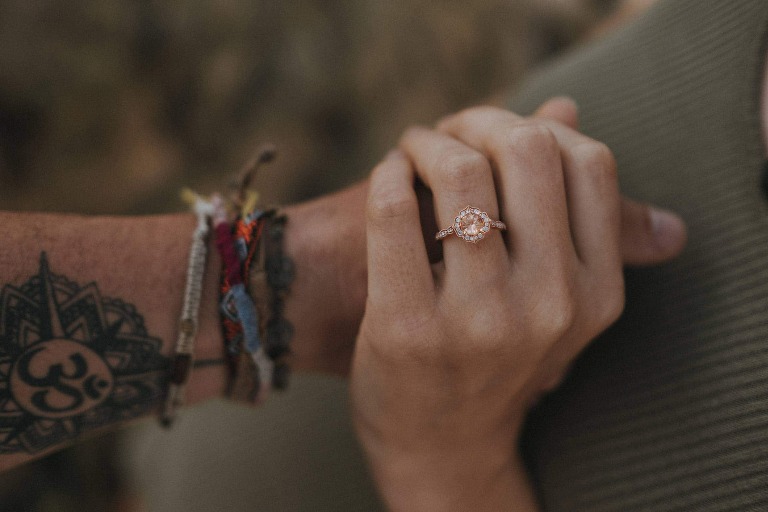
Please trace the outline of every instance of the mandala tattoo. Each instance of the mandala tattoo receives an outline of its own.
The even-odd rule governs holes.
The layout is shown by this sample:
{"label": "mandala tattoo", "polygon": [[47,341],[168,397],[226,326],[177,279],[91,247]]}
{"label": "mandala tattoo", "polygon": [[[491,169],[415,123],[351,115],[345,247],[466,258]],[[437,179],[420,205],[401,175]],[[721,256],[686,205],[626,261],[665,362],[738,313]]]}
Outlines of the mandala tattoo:
{"label": "mandala tattoo", "polygon": [[102,297],[95,283],[82,286],[50,272],[46,254],[41,253],[38,273],[20,287],[6,285],[0,294],[0,454],[20,452],[35,453],[62,442],[75,439],[82,432],[137,417],[150,412],[162,397],[169,360],[160,353],[161,341],[148,335],[141,316],[132,305],[117,299]]}

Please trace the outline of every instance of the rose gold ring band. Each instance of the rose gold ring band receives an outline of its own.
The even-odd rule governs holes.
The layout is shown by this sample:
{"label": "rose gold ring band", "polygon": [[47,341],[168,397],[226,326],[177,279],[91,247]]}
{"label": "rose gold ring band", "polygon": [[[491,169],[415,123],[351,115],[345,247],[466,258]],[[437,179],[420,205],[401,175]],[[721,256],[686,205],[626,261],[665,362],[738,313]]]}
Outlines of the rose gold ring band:
{"label": "rose gold ring band", "polygon": [[493,228],[498,229],[503,231],[507,229],[506,225],[500,221],[491,219],[486,212],[471,206],[466,206],[457,216],[454,220],[453,225],[438,232],[435,236],[436,240],[441,240],[452,234],[454,234],[466,241],[472,243],[476,243],[484,238],[487,233]]}

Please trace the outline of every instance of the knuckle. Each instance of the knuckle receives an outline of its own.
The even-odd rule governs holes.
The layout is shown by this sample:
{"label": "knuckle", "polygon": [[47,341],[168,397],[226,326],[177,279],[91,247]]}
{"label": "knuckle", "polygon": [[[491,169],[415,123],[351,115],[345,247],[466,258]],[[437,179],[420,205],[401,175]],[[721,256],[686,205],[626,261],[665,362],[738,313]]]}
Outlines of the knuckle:
{"label": "knuckle", "polygon": [[477,105],[460,111],[456,113],[443,118],[436,124],[439,131],[451,131],[460,130],[473,126],[493,126],[497,124],[501,121],[518,121],[521,117],[508,110],[490,105]]}
{"label": "knuckle", "polygon": [[538,334],[546,339],[559,339],[574,326],[577,316],[577,304],[575,298],[574,285],[572,279],[561,279],[546,288],[539,296],[534,308],[533,327]]}
{"label": "knuckle", "polygon": [[575,322],[576,316],[576,306],[574,301],[569,300],[554,300],[551,306],[547,321],[548,327],[546,331],[553,337],[560,337],[571,330]]}
{"label": "knuckle", "polygon": [[424,133],[427,129],[421,126],[416,125],[412,125],[407,127],[401,136],[400,140],[401,142],[409,140],[419,136]]}
{"label": "knuckle", "polygon": [[613,153],[607,145],[601,142],[594,141],[580,144],[573,148],[572,152],[575,164],[581,171],[593,176],[595,180],[606,182],[612,182],[617,180],[617,165]]}
{"label": "knuckle", "polygon": [[[604,331],[619,319],[623,312],[625,304],[625,291],[623,278],[619,278],[614,280],[603,281],[592,287],[586,305],[581,324],[588,338],[591,339]],[[590,300],[590,298],[596,298],[596,300]]]}
{"label": "knuckle", "polygon": [[600,330],[604,329],[616,322],[624,311],[625,303],[625,288],[623,279],[617,279],[609,285],[608,289],[603,296],[605,297],[602,304],[602,313],[600,316],[601,323]]}
{"label": "knuckle", "polygon": [[508,130],[499,131],[494,142],[506,148],[522,149],[532,151],[552,151],[558,148],[558,144],[556,138],[550,129],[541,123],[527,121],[512,124]]}
{"label": "knuckle", "polygon": [[410,218],[417,213],[417,207],[411,194],[407,191],[395,191],[391,190],[387,191],[381,190],[371,194],[368,200],[366,212],[368,221],[374,225],[380,225],[388,223],[399,218]]}
{"label": "knuckle", "polygon": [[473,151],[463,150],[448,152],[441,156],[437,164],[437,170],[440,181],[452,190],[462,192],[472,187],[472,183],[482,174],[491,172],[490,165],[487,159],[481,154]]}
{"label": "knuckle", "polygon": [[461,110],[454,116],[458,119],[464,119],[483,118],[492,115],[497,115],[499,112],[505,112],[501,109],[487,105],[478,105]]}

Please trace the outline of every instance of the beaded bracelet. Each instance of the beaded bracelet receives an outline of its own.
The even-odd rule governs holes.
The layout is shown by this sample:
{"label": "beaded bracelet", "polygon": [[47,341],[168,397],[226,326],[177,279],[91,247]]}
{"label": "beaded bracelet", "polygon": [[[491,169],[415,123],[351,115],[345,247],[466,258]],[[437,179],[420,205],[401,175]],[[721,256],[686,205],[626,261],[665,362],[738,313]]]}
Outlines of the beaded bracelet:
{"label": "beaded bracelet", "polygon": [[271,291],[271,316],[266,327],[266,337],[269,356],[275,361],[273,386],[278,389],[285,389],[288,383],[289,369],[286,360],[290,352],[290,342],[294,332],[292,324],[284,316],[284,310],[285,300],[290,292],[290,287],[295,275],[293,261],[283,253],[283,241],[287,217],[277,213],[268,220],[264,244],[266,256],[265,260],[267,281]]}

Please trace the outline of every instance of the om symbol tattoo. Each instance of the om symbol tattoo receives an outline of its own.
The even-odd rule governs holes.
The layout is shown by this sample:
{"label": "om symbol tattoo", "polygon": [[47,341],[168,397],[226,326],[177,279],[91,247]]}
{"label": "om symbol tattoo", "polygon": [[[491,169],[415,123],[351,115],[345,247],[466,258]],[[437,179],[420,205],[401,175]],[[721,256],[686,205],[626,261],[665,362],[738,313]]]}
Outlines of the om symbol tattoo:
{"label": "om symbol tattoo", "polygon": [[65,441],[75,439],[80,433],[149,413],[162,397],[168,361],[160,352],[161,341],[147,333],[142,316],[138,314],[135,307],[120,300],[101,296],[95,282],[81,286],[51,272],[44,252],[40,257],[39,272],[18,288],[7,284],[0,293],[0,454],[21,452],[36,453]]}
{"label": "om symbol tattoo", "polygon": [[100,404],[108,395],[114,383],[110,368],[97,354],[84,345],[65,339],[55,339],[34,345],[21,355],[14,366],[10,381],[12,395],[18,405],[27,411],[40,417],[60,418],[79,414]]}

